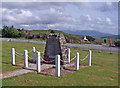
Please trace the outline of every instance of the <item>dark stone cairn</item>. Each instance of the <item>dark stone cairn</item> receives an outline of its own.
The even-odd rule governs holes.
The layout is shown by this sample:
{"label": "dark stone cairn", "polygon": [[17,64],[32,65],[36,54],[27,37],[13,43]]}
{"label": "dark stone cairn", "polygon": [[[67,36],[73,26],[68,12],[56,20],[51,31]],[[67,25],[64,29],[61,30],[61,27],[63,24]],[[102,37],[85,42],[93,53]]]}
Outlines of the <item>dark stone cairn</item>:
{"label": "dark stone cairn", "polygon": [[44,54],[44,58],[47,57],[49,57],[50,60],[49,61],[50,65],[51,64],[55,64],[55,61],[54,62],[50,62],[51,61],[55,60],[55,57],[56,55],[60,55],[61,62],[61,66],[62,65],[66,64],[65,61],[68,61],[67,50],[66,45],[65,47],[66,41],[64,35],[60,33],[53,33],[49,34],[49,35],[47,39],[45,50]]}

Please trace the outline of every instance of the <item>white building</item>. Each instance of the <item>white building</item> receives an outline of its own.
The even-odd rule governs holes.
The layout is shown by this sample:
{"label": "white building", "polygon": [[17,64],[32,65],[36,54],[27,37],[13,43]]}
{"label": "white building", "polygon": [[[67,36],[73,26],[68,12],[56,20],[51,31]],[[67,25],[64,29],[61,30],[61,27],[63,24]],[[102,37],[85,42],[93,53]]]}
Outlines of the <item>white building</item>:
{"label": "white building", "polygon": [[85,35],[83,39],[86,41],[88,41],[88,40]]}

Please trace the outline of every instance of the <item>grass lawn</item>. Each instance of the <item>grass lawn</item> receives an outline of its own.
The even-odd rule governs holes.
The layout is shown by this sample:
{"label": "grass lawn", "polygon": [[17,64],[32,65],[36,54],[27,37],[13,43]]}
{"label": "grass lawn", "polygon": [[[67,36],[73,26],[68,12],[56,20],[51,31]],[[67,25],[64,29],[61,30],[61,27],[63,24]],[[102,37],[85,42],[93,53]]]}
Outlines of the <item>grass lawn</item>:
{"label": "grass lawn", "polygon": [[[28,40],[40,41],[46,41],[46,40],[39,38],[32,39],[28,39],[23,37],[19,38],[8,38],[11,39],[17,39]],[[6,37],[5,36],[5,38],[6,38]]]}
{"label": "grass lawn", "polygon": [[[16,70],[14,69],[18,69],[21,67],[13,66],[11,64],[11,48],[15,48],[15,51],[19,53],[24,54],[24,49],[28,50],[28,53],[32,48],[33,47],[37,47],[35,48],[39,51],[44,51],[44,49],[45,45],[41,44],[28,43],[16,42],[4,42],[3,40],[2,45],[2,68],[3,68],[2,70],[3,72],[7,71]],[[19,63],[24,62],[24,56],[20,56],[22,57],[16,57],[16,63]],[[29,56],[32,57],[32,53],[33,52],[29,53]],[[41,55],[43,56],[42,52]]]}
{"label": "grass lawn", "polygon": [[[44,75],[39,74],[35,73],[31,73],[25,74],[22,75],[9,78],[6,78],[2,80],[3,86],[117,86],[118,84],[118,53],[114,53],[110,54],[109,52],[101,52],[93,50],[92,51],[92,65],[91,67],[87,67],[79,70],[79,71],[68,73],[64,75],[63,74],[60,78]],[[23,54],[24,50],[24,49],[31,50],[33,46],[39,51],[44,51],[45,45],[41,44],[28,43],[14,42],[3,42],[2,51],[2,60],[3,72],[9,71],[17,69],[20,69],[20,67],[12,66],[11,63],[11,49],[13,46],[16,50],[18,52]],[[71,58],[74,57],[75,53],[78,52],[80,53],[80,59],[82,59],[87,55],[88,51],[88,50],[76,48],[71,48]],[[19,63],[24,61],[24,57],[16,57],[16,63]],[[79,63],[86,65],[87,65],[87,60],[84,61]],[[30,52],[30,57],[32,57],[31,53]],[[42,56],[43,58],[43,55]]]}

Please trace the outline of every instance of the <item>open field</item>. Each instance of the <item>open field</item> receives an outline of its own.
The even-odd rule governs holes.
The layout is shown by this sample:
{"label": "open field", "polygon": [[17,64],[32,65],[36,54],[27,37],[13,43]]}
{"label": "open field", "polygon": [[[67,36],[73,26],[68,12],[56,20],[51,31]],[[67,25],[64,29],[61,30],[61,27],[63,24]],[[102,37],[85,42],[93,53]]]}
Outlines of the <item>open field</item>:
{"label": "open field", "polygon": [[[97,51],[93,50],[92,51],[92,65],[91,67],[87,67],[79,70],[79,71],[74,72],[63,75],[59,78],[45,75],[41,75],[36,73],[30,73],[14,77],[8,78],[3,79],[3,86],[117,86],[118,84],[118,53],[102,52]],[[5,72],[17,69],[21,69],[21,67],[13,66],[11,64],[11,48],[15,47],[16,51],[23,54],[24,53],[24,49],[31,50],[33,46],[39,51],[44,51],[45,45],[41,44],[28,43],[16,42],[2,42],[2,65],[3,67],[2,71]],[[83,59],[87,54],[88,50],[76,48],[71,48],[71,58],[73,58],[76,52],[79,52],[80,54],[80,59]],[[24,58],[23,56],[21,57],[16,57],[16,63],[19,63],[24,62]],[[84,60],[86,61],[80,62],[80,64],[87,65],[87,60]],[[32,57],[32,53],[30,53],[29,56]],[[43,53],[42,56],[43,58]]]}
{"label": "open field", "polygon": [[33,39],[29,39],[22,37],[20,38],[8,38],[11,39],[17,39],[28,40],[40,41],[47,41],[40,38],[39,39],[37,38]]}

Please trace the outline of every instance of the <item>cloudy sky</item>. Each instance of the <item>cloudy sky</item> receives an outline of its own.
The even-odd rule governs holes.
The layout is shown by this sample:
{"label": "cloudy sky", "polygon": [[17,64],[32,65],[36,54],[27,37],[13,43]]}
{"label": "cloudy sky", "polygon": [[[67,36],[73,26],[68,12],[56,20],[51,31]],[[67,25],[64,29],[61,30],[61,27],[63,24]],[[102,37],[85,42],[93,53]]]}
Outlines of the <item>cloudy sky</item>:
{"label": "cloudy sky", "polygon": [[2,2],[2,26],[5,25],[11,26],[12,25],[17,28],[21,28],[33,30],[43,30],[50,29],[65,30],[69,31],[69,30],[73,31],[84,30],[93,30],[105,33],[116,34],[118,34],[118,3],[116,2]]}

